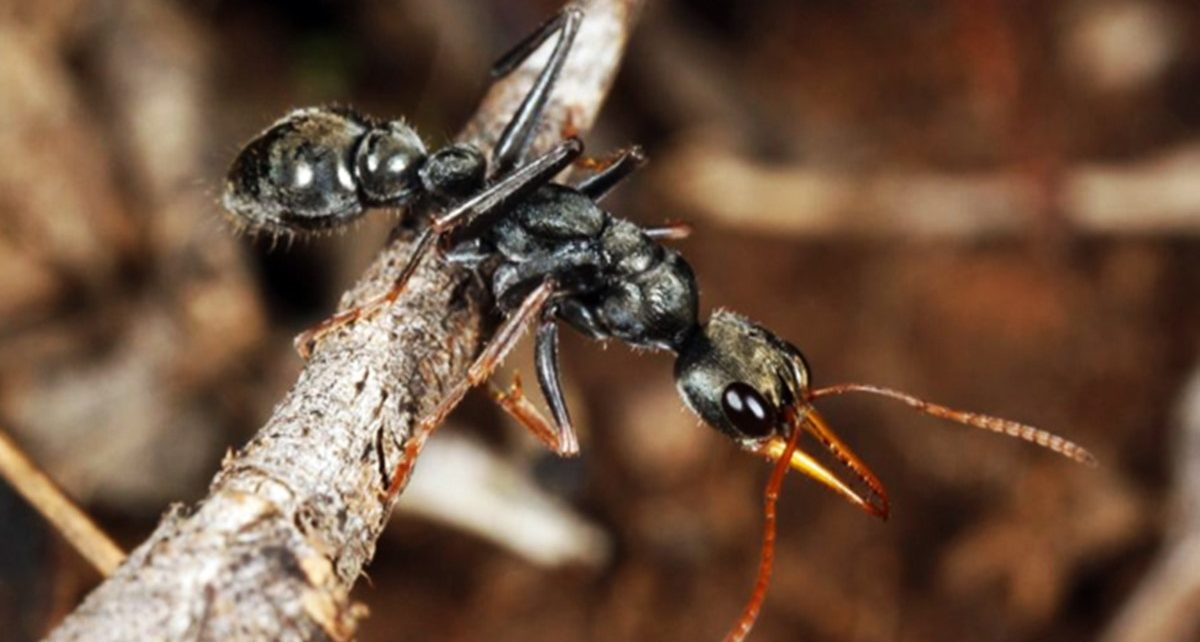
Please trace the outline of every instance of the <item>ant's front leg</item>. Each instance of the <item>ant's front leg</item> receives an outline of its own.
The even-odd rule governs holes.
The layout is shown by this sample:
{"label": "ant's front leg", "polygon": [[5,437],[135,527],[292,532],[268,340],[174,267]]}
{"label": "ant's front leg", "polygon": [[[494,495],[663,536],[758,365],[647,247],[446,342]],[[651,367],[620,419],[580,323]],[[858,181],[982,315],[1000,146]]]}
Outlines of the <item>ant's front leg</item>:
{"label": "ant's front leg", "polygon": [[552,279],[547,279],[527,296],[520,306],[503,323],[467,371],[467,376],[452,387],[431,413],[419,422],[404,444],[404,454],[390,481],[385,479],[387,487],[381,499],[386,502],[390,501],[406,484],[418,454],[428,438],[471,388],[486,382],[515,346],[526,328],[537,318],[554,293],[556,285]]}
{"label": "ant's front leg", "polygon": [[537,332],[535,357],[538,380],[553,417],[553,423],[547,420],[530,400],[524,395],[519,376],[514,375],[513,383],[507,391],[493,390],[493,398],[503,409],[550,449],[561,456],[573,456],[579,453],[578,439],[568,412],[561,384],[558,360],[557,320],[552,306],[546,306],[542,312],[542,319]]}
{"label": "ant's front leg", "polygon": [[512,382],[506,391],[493,387],[492,392],[493,400],[511,417],[527,430],[539,441],[550,450],[562,456],[574,456],[578,454],[578,444],[576,439],[572,445],[563,439],[563,433],[555,427],[551,420],[547,419],[532,401],[525,395],[521,379],[518,373],[514,373]]}
{"label": "ant's front leg", "polygon": [[294,347],[305,360],[326,335],[394,303],[403,292],[410,278],[439,239],[451,232],[464,228],[464,236],[470,237],[476,230],[490,225],[509,210],[513,203],[527,196],[536,189],[548,183],[582,153],[583,147],[579,139],[567,139],[547,152],[454,207],[451,211],[433,219],[419,235],[406,265],[394,280],[389,291],[362,304],[338,313],[303,332],[294,339]]}
{"label": "ant's front leg", "polygon": [[557,436],[556,452],[563,455],[577,454],[579,449],[578,440],[568,410],[562,388],[558,355],[558,324],[552,308],[548,307],[543,311],[542,320],[537,332],[535,354],[536,370],[540,386],[551,411]]}

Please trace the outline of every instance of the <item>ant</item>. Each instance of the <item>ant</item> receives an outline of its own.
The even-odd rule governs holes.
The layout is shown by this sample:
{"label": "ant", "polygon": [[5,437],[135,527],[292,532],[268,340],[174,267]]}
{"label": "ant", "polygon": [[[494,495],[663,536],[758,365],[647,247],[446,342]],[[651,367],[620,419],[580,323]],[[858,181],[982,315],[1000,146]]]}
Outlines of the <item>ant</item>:
{"label": "ant", "polygon": [[[470,388],[487,381],[529,325],[536,324],[536,373],[552,417],[549,421],[524,397],[518,377],[509,390],[493,394],[499,404],[559,455],[577,455],[579,446],[562,390],[558,362],[558,322],[564,322],[596,340],[616,339],[632,346],[671,351],[677,356],[673,374],[684,402],[701,419],[748,451],[776,462],[765,492],[763,553],[753,594],[726,640],[744,640],[757,618],[771,573],[775,534],[775,507],[784,474],[791,467],[815,479],[872,515],[886,520],[889,508],[884,485],[827,425],[812,403],[819,398],[853,392],[873,393],[898,400],[926,414],[1024,439],[1090,465],[1096,460],[1085,449],[1052,434],[1008,420],[950,409],[891,389],[853,383],[813,389],[809,367],[798,348],[734,312],[719,310],[705,321],[699,316],[696,278],[685,258],[659,241],[685,237],[690,229],[680,224],[644,228],[600,208],[599,200],[645,161],[640,148],[628,148],[575,186],[554,182],[555,176],[582,156],[583,143],[571,136],[527,163],[524,157],[583,17],[582,9],[570,5],[505,54],[492,70],[493,80],[511,72],[553,35],[559,35],[548,60],[491,151],[491,167],[482,149],[457,143],[429,153],[414,129],[400,121],[379,121],[344,108],[312,108],[293,111],[246,145],[229,170],[223,203],[237,225],[278,234],[308,233],[341,228],[373,207],[403,207],[425,199],[440,208],[419,233],[411,257],[388,292],[364,304],[336,314],[296,338],[298,351],[306,358],[325,335],[395,302],[420,262],[440,245],[446,260],[477,272],[489,286],[497,308],[507,316],[467,373],[404,443],[405,455],[382,494],[385,502],[401,491],[422,444]],[[843,469],[841,477],[796,446],[802,432],[811,435]]]}

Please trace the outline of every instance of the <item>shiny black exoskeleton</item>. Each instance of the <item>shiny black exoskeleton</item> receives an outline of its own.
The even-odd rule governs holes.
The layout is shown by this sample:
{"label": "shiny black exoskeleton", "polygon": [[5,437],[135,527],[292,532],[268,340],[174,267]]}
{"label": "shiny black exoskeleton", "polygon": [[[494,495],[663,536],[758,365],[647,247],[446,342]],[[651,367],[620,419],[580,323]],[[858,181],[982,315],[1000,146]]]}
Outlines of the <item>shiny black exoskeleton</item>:
{"label": "shiny black exoskeleton", "polygon": [[558,434],[564,438],[558,448],[571,452],[576,444],[559,380],[557,360],[557,320],[565,321],[593,339],[615,339],[634,346],[681,351],[698,331],[698,294],[692,268],[677,252],[660,244],[655,237],[672,234],[672,228],[642,228],[599,207],[596,202],[614,172],[626,172],[641,159],[634,151],[604,173],[576,188],[550,182],[515,204],[476,237],[458,246],[447,255],[451,260],[486,269],[497,306],[506,313],[516,313],[530,294],[546,282],[554,282],[554,292],[541,309],[536,343],[538,379],[553,413]]}
{"label": "shiny black exoskeleton", "polygon": [[538,189],[487,230],[469,247],[472,254],[494,254],[497,264],[492,271],[491,286],[498,305],[506,312],[515,310],[530,292],[548,279],[554,279],[556,294],[548,310],[594,339],[613,338],[632,345],[679,351],[696,328],[698,299],[692,269],[678,253],[661,245],[641,228],[600,208],[587,194],[565,185],[551,184]]}
{"label": "shiny black exoskeleton", "polygon": [[[336,315],[297,338],[306,356],[324,336],[394,302],[422,260],[440,245],[447,259],[473,269],[488,285],[505,319],[466,374],[404,438],[405,457],[389,477],[380,424],[376,447],[385,504],[403,487],[422,444],[471,386],[486,382],[529,324],[536,324],[536,371],[554,418],[551,425],[520,394],[519,384],[495,396],[502,406],[554,450],[567,455],[579,449],[561,388],[557,354],[557,328],[561,320],[595,339],[615,339],[633,346],[672,351],[676,356],[674,376],[683,400],[701,419],[746,450],[777,460],[765,494],[763,556],[755,592],[727,640],[743,640],[760,609],[773,558],[775,503],[787,467],[806,473],[874,516],[887,517],[888,507],[884,486],[826,424],[812,404],[818,398],[850,392],[865,392],[889,397],[927,414],[1034,442],[1083,462],[1095,462],[1089,453],[1073,443],[1025,424],[939,406],[895,390],[858,383],[811,389],[810,372],[798,348],[733,312],[718,311],[705,321],[699,317],[696,277],[682,256],[658,241],[687,233],[682,226],[640,227],[599,207],[599,200],[643,161],[636,148],[576,186],[557,183],[554,178],[582,155],[582,143],[571,137],[526,163],[524,156],[583,14],[570,6],[501,59],[493,73],[501,76],[516,67],[554,33],[560,35],[547,63],[489,154],[471,145],[452,145],[429,153],[413,129],[399,121],[377,121],[347,109],[305,109],[292,112],[248,144],[230,168],[224,204],[239,226],[285,235],[339,228],[374,207],[403,207],[421,199],[435,202],[419,234],[408,262],[385,295]],[[802,431],[812,436],[852,478],[848,482],[796,447]]]}
{"label": "shiny black exoskeleton", "polygon": [[[361,216],[368,208],[403,208],[423,197],[446,202],[468,196],[483,184],[487,167],[484,153],[472,145],[454,144],[430,153],[414,129],[401,120],[380,121],[346,108],[303,108],[291,112],[246,144],[228,171],[222,205],[237,228],[277,234],[311,233],[339,228]],[[545,68],[503,132],[492,154],[492,174],[502,174],[522,163],[539,118],[582,20],[582,10],[570,6],[525,39],[495,65],[492,77],[502,77],[517,67],[546,40],[557,33],[561,35]]]}
{"label": "shiny black exoskeleton", "polygon": [[[297,340],[305,353],[326,334],[396,300],[418,264],[439,244],[448,259],[476,270],[490,286],[498,309],[508,317],[463,383],[451,393],[427,423],[432,426],[469,386],[483,382],[516,342],[524,326],[537,323],[536,360],[538,378],[553,415],[552,427],[523,413],[527,427],[561,453],[574,453],[578,447],[561,387],[557,355],[557,326],[562,320],[591,337],[677,353],[675,377],[686,404],[706,422],[748,450],[780,459],[784,442],[807,422],[813,431],[819,420],[808,399],[809,374],[798,349],[734,313],[719,311],[705,322],[699,317],[697,287],[691,266],[659,239],[682,236],[681,226],[640,227],[599,207],[599,201],[644,160],[636,147],[576,186],[555,183],[554,178],[582,155],[582,143],[570,137],[527,163],[524,156],[582,17],[581,10],[570,6],[499,61],[493,75],[508,74],[554,33],[560,34],[547,63],[491,151],[491,164],[477,147],[459,144],[429,152],[412,128],[399,121],[378,121],[346,109],[313,108],[294,111],[249,143],[230,167],[224,205],[239,226],[279,233],[299,233],[339,228],[373,207],[401,207],[422,199],[436,200],[435,215],[423,225],[410,260],[387,294],[368,304],[339,313]],[[861,504],[867,503],[812,460],[794,458],[791,463]],[[830,433],[817,436],[843,460],[851,454]]]}
{"label": "shiny black exoskeleton", "polygon": [[428,195],[446,199],[466,196],[484,180],[485,161],[480,151],[469,145],[451,145],[429,154],[416,132],[402,121],[381,122],[346,108],[308,108],[292,111],[244,147],[230,168],[223,204],[238,227],[272,233],[312,232],[335,229],[361,216],[369,208],[406,206],[419,197]]}

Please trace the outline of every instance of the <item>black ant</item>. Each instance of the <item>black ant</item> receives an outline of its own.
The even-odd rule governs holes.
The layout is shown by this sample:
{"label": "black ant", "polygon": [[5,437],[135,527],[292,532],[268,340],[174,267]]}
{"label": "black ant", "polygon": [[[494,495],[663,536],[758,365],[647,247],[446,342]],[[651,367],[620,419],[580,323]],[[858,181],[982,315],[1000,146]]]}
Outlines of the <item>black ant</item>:
{"label": "black ant", "polygon": [[[445,208],[424,225],[409,261],[387,293],[366,304],[339,313],[297,338],[297,347],[305,357],[328,333],[394,302],[417,266],[441,240],[448,261],[473,269],[485,279],[505,320],[463,379],[406,440],[404,462],[386,483],[388,501],[406,484],[411,463],[427,438],[471,387],[486,382],[528,326],[536,322],[536,372],[553,419],[547,421],[523,395],[518,378],[507,392],[494,393],[497,401],[551,449],[564,456],[578,453],[578,443],[561,388],[557,355],[558,321],[564,321],[596,340],[614,338],[633,346],[669,350],[677,355],[674,376],[685,403],[706,423],[727,435],[742,448],[777,462],[766,489],[765,530],[758,580],[753,595],[727,640],[742,640],[753,625],[764,597],[773,555],[776,499],[786,470],[792,467],[818,480],[870,514],[886,519],[888,506],[885,488],[867,466],[834,434],[811,403],[818,398],[850,392],[874,393],[897,399],[924,413],[1028,440],[1082,462],[1095,462],[1086,450],[1059,437],[1012,421],[945,408],[893,390],[858,384],[812,389],[808,365],[798,348],[734,312],[718,311],[705,322],[699,317],[697,288],[692,269],[681,255],[658,241],[687,235],[686,226],[639,227],[602,209],[597,202],[645,160],[634,147],[576,186],[554,183],[554,177],[581,157],[583,144],[572,136],[527,163],[524,156],[583,16],[579,7],[569,6],[502,57],[493,70],[493,79],[509,73],[556,32],[559,36],[547,63],[491,151],[491,171],[482,149],[458,143],[429,153],[414,130],[400,121],[380,122],[346,109],[305,109],[292,112],[247,145],[230,169],[223,203],[239,225],[279,233],[300,233],[339,228],[373,207],[401,207],[426,198]],[[850,475],[849,482],[796,447],[801,432],[811,434]]]}

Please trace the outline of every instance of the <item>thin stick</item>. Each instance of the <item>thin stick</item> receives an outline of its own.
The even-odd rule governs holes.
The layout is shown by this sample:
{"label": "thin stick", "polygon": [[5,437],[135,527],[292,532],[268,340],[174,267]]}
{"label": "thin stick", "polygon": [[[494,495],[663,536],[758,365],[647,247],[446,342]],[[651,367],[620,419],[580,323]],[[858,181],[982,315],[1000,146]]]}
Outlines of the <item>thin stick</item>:
{"label": "thin stick", "polygon": [[4,431],[0,429],[0,474],[39,512],[62,534],[67,541],[105,577],[109,577],[125,559],[125,553],[80,509],[66,496],[58,486],[29,459]]}
{"label": "thin stick", "polygon": [[863,392],[887,397],[901,402],[920,412],[958,423],[1006,435],[1041,446],[1083,464],[1094,467],[1098,465],[1097,459],[1086,449],[1071,441],[1044,430],[1025,424],[989,415],[958,410],[923,400],[907,393],[888,388],[866,384],[845,383],[808,391],[808,400],[815,400],[822,397],[839,395],[851,392]]}
{"label": "thin stick", "polygon": [[[392,507],[377,500],[384,482],[376,451],[380,433],[388,468],[393,467],[417,424],[461,376],[481,346],[487,299],[465,270],[429,259],[422,263],[405,293],[386,314],[375,314],[328,336],[254,438],[224,461],[205,498],[192,508],[168,511],[152,535],[46,639],[55,642],[115,642],[129,640],[351,640],[365,610],[353,601],[350,591],[373,554]],[[577,37],[578,48],[564,68],[533,154],[559,142],[558,133],[569,117],[581,132],[589,128],[605,95],[641,0],[586,0],[586,17]],[[455,139],[488,149],[526,93],[536,71],[536,59],[493,86],[468,128]],[[343,300],[350,307],[388,290],[412,247],[400,237],[388,244]],[[418,204],[417,217],[435,216],[435,204]]]}
{"label": "thin stick", "polygon": [[784,477],[787,472],[801,432],[798,427],[794,427],[785,449],[776,462],[772,473],[764,492],[764,530],[760,562],[755,586],[750,598],[737,622],[724,639],[724,642],[740,642],[746,638],[755,623],[764,601],[772,572],[776,534],[776,505]]}

